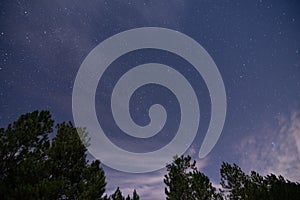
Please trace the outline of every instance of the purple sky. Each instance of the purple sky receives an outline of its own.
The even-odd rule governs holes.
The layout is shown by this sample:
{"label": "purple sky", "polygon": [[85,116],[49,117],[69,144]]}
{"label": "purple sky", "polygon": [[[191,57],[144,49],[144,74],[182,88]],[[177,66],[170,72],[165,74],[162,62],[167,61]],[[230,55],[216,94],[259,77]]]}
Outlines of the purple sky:
{"label": "purple sky", "polygon": [[[211,178],[212,182],[217,186],[219,182],[219,169],[222,161],[235,162],[246,171],[254,170],[263,174],[272,173],[281,174],[290,180],[300,182],[300,16],[300,5],[297,0],[281,1],[277,0],[217,1],[208,0],[190,1],[86,1],[55,0],[51,1],[19,1],[1,0],[0,5],[0,126],[5,127],[20,115],[38,109],[50,110],[56,122],[73,120],[72,111],[72,90],[77,71],[84,59],[92,49],[105,39],[120,32],[134,28],[152,26],[168,28],[179,31],[191,37],[203,46],[216,63],[224,82],[227,96],[227,116],[222,134],[217,144],[207,157],[201,160],[197,159],[198,151],[209,123],[210,115],[210,106],[209,95],[202,78],[186,63],[168,52],[148,50],[135,52],[119,58],[112,66],[105,83],[113,82],[121,71],[116,67],[121,66],[126,67],[151,61],[174,65],[174,68],[191,69],[185,75],[190,82],[202,85],[196,92],[200,102],[201,120],[197,137],[187,152],[198,161],[199,169]],[[163,199],[164,195],[163,175],[167,173],[165,169],[145,174],[130,174],[116,171],[104,166],[108,182],[107,189],[109,194],[119,185],[124,194],[131,193],[135,187],[143,199]],[[112,141],[126,149],[141,152],[161,147],[170,140],[179,115],[176,100],[172,94],[160,89],[157,93],[153,92],[155,88],[144,88],[149,95],[144,96],[145,101],[134,100],[130,109],[137,108],[142,110],[154,101],[153,97],[162,104],[170,107],[169,112],[170,122],[168,126],[170,135],[147,142],[150,146],[141,145],[125,136],[112,131],[110,135]],[[112,130],[113,121],[108,121],[108,115],[102,113],[104,106],[102,100],[108,94],[98,86],[96,97],[97,117],[104,120],[108,130]],[[132,114],[137,123],[147,123],[148,117],[143,113]],[[143,95],[142,91],[136,95]]]}

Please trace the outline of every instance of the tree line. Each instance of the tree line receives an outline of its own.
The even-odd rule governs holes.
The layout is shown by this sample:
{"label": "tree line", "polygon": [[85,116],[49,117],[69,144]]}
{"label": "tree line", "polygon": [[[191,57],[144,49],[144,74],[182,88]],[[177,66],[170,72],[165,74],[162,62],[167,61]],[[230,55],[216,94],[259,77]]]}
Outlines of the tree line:
{"label": "tree line", "polygon": [[[141,199],[135,189],[131,195],[124,196],[118,187],[113,194],[109,195],[105,191],[106,183],[105,173],[99,160],[87,161],[87,146],[89,141],[85,128],[77,129],[70,123],[62,123],[55,125],[49,111],[35,111],[20,116],[16,121],[6,127],[0,129],[0,199],[64,199],[137,200]],[[198,171],[195,161],[192,161],[191,156],[175,156],[173,162],[166,165],[167,174],[164,177],[166,200],[210,200],[214,199],[251,200],[263,199],[278,200],[286,199],[293,200],[300,199],[300,184],[287,180],[283,177],[272,174],[263,176],[253,171],[248,175],[237,165],[223,162],[220,169],[222,189],[216,189],[212,184],[210,180],[205,174]],[[85,140],[85,144],[81,143]]]}

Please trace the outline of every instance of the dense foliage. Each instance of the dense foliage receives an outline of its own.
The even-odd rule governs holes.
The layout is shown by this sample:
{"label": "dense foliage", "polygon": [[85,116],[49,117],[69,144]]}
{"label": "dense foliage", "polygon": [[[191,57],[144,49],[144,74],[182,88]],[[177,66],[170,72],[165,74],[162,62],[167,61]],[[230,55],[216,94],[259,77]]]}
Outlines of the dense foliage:
{"label": "dense foliage", "polygon": [[[1,159],[0,166],[0,199],[111,199],[115,200],[114,195],[108,198],[105,194],[105,187],[106,185],[104,172],[100,165],[100,161],[96,160],[88,162],[86,158],[86,147],[81,143],[80,136],[83,139],[88,143],[86,138],[87,134],[83,129],[79,130],[80,138],[76,130],[71,123],[64,123],[56,125],[56,134],[53,134],[54,128],[54,123],[48,111],[37,111],[20,116],[18,120],[4,129],[0,129],[0,155]],[[138,196],[134,190],[134,200],[138,199]],[[52,139],[48,138],[51,134]]]}
{"label": "dense foliage", "polygon": [[167,196],[167,200],[173,200],[178,199],[185,200],[189,200],[208,199],[206,200],[215,199],[221,199],[221,196],[212,185],[208,177],[201,173],[197,170],[195,161],[191,162],[191,156],[183,157],[185,156],[178,157],[176,156],[173,163],[166,166],[168,173],[165,177],[164,182],[167,188],[165,188],[165,192]]}
{"label": "dense foliage", "polygon": [[221,183],[223,190],[224,197],[228,199],[237,200],[254,200],[258,199],[277,200],[281,200],[285,199],[287,200],[300,199],[300,183],[295,183],[285,179],[281,176],[277,176],[273,174],[268,175],[264,177],[253,170],[250,175],[246,175],[236,164],[231,165],[227,163],[223,163],[220,170],[221,176]]}
{"label": "dense foliage", "polygon": [[262,199],[267,200],[300,200],[300,184],[289,181],[283,177],[272,174],[266,176],[262,176],[256,172],[252,171],[250,175],[245,174],[240,167],[235,164],[231,165],[227,163],[223,162],[220,171],[222,188],[217,192],[216,188],[212,186],[212,184],[207,176],[197,170],[195,161],[192,162],[190,156],[184,156],[178,157],[176,156],[172,164],[167,164],[167,169],[168,173],[165,177],[164,182],[166,186],[165,193],[167,196],[167,200],[213,200],[225,199],[232,200],[258,200]]}
{"label": "dense foliage", "polygon": [[[85,146],[89,141],[86,133],[84,129],[77,129],[70,123],[62,123],[55,126],[50,114],[48,111],[37,111],[20,116],[17,121],[5,128],[0,129],[0,199],[80,199],[123,200],[140,200],[139,196],[134,189],[132,196],[124,197],[119,187],[112,195],[107,196],[105,192],[106,181],[104,172],[99,161],[95,160],[90,163],[87,159],[87,150]],[[166,165],[167,174],[164,177],[166,200],[214,200],[224,199],[237,200],[255,200],[259,199],[274,200],[295,200],[300,198],[300,184],[289,181],[283,177],[272,174],[266,176],[262,176],[256,172],[252,171],[250,176],[243,172],[241,168],[234,164],[223,163],[220,170],[222,189],[217,190],[206,175],[198,171],[195,161],[192,161],[190,156],[176,156],[171,164]],[[85,140],[85,145],[81,142]]]}

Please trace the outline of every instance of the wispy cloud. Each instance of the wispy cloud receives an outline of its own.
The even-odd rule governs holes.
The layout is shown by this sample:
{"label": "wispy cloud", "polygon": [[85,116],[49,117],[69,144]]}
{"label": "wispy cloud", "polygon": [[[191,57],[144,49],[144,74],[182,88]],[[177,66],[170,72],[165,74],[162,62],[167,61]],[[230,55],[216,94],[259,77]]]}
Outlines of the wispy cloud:
{"label": "wispy cloud", "polygon": [[278,124],[275,126],[262,129],[259,134],[254,134],[243,139],[241,143],[236,147],[241,157],[240,164],[241,162],[241,167],[247,171],[254,170],[259,172],[264,175],[271,173],[279,175],[280,174],[292,181],[300,181],[300,110],[294,110],[288,116],[281,115],[276,117]]}

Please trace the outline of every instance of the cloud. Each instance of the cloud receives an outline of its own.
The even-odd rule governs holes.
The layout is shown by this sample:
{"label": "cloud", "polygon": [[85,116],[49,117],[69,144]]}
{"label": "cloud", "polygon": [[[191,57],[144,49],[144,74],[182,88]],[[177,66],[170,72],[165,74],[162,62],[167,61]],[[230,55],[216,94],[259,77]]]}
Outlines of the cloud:
{"label": "cloud", "polygon": [[300,167],[300,110],[293,110],[288,116],[282,115],[276,117],[277,124],[274,126],[262,129],[259,134],[254,134],[243,139],[236,149],[239,153],[241,157],[240,160],[240,164],[243,169],[247,171],[254,170],[264,175],[272,173],[277,175],[281,175],[290,180],[300,182],[300,173],[299,175]]}

